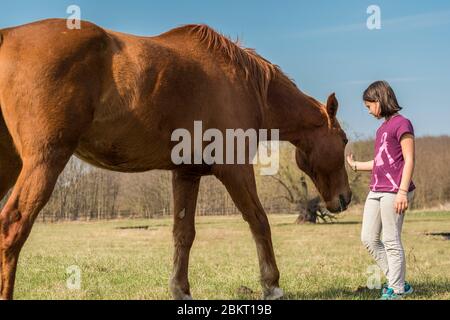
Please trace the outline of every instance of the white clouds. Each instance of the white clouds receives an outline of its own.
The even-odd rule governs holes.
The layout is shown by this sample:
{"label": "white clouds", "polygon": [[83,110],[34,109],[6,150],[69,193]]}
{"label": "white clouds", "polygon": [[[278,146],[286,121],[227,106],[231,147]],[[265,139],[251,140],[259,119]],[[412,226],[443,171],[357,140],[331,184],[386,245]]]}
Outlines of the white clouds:
{"label": "white clouds", "polygon": [[407,16],[389,19],[384,20],[383,24],[388,27],[396,27],[401,26],[409,28],[422,28],[438,26],[450,24],[450,11],[444,11],[440,12],[434,12]]}
{"label": "white clouds", "polygon": [[[381,28],[387,30],[413,29],[417,29],[450,25],[450,11],[442,11],[440,12],[433,12],[414,15],[409,15],[401,17],[385,19],[382,18],[381,23]],[[345,25],[327,27],[310,30],[301,31],[290,35],[289,38],[303,38],[320,36],[324,36],[343,33],[365,31],[369,32],[366,25],[366,17],[363,13],[361,16],[361,23],[357,23]]]}

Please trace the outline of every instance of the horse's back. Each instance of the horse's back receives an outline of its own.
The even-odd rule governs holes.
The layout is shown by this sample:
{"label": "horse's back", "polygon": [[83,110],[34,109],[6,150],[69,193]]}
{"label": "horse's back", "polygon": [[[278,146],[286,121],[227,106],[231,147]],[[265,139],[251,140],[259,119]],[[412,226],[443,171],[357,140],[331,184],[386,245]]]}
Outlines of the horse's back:
{"label": "horse's back", "polygon": [[[239,121],[255,116],[239,116],[246,112],[251,112],[250,108],[238,107],[246,100],[238,94],[242,84],[232,84],[225,68],[234,73],[232,69],[225,65],[225,60],[213,55],[201,41],[186,28],[179,28],[156,37],[141,37],[105,30],[92,23],[81,21],[81,29],[68,29],[65,19],[50,19],[2,31],[3,39],[0,49],[0,100],[11,109],[8,113],[18,117],[26,117],[35,123],[68,131],[78,142],[77,154],[90,163],[109,169],[123,171],[143,171],[151,169],[169,169],[173,167],[170,157],[173,144],[170,137],[173,131],[180,128],[193,129],[194,121],[203,120],[205,130],[212,127],[225,130],[234,126],[245,127]],[[26,97],[22,96],[24,91],[32,93]],[[30,105],[37,109],[30,113]],[[44,99],[45,103],[36,102]]]}

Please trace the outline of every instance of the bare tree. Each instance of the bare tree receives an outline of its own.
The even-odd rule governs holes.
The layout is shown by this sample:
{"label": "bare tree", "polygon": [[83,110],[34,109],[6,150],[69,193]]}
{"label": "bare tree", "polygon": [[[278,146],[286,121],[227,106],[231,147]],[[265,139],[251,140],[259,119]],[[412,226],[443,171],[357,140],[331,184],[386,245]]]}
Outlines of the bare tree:
{"label": "bare tree", "polygon": [[321,202],[320,196],[309,197],[308,186],[305,175],[302,173],[299,179],[296,179],[289,167],[285,166],[280,168],[279,174],[275,176],[270,177],[285,189],[285,194],[280,196],[295,206],[295,209],[299,214],[296,220],[296,224],[312,223],[314,224],[320,221],[325,223],[334,221],[336,219],[334,215],[329,212]]}
{"label": "bare tree", "polygon": [[[68,164],[57,182],[51,199],[40,215],[41,221],[106,219],[134,217],[150,218],[163,215],[171,214],[172,202],[171,177],[169,172],[154,171],[138,174],[120,174],[94,168],[73,157]],[[292,146],[282,143],[280,149],[280,170],[277,176],[255,176],[262,204],[269,213],[295,212],[299,214],[298,223],[314,223],[322,221],[331,222],[334,217],[325,208],[311,180],[298,169],[293,158],[294,150]],[[450,201],[450,166],[446,165],[450,160],[450,136],[416,138],[416,165],[413,179],[417,187],[413,208],[424,208],[444,205]],[[204,177],[200,186],[197,208],[200,215],[218,215],[237,214],[238,210],[223,185],[212,177]],[[349,169],[348,176],[353,195],[352,204],[363,204],[369,189],[371,173],[354,172]],[[363,161],[373,159],[373,140],[358,140],[348,146],[357,159]],[[0,200],[0,209],[4,206],[7,197]]]}

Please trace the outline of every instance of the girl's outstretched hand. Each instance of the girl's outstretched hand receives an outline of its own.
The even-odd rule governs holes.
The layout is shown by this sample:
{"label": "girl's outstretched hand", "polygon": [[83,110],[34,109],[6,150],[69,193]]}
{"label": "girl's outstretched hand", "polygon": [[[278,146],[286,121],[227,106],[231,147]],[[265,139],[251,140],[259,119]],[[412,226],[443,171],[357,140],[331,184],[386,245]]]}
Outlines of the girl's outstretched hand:
{"label": "girl's outstretched hand", "polygon": [[351,153],[347,155],[346,158],[348,164],[352,167],[353,167],[355,163],[353,154]]}

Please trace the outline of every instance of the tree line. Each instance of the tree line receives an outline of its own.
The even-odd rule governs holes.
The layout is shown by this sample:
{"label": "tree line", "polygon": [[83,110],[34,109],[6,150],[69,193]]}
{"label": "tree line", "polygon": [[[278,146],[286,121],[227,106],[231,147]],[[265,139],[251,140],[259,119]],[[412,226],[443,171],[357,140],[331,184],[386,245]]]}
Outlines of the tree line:
{"label": "tree line", "polygon": [[[49,202],[40,214],[39,221],[52,222],[66,220],[92,220],[126,218],[150,218],[171,215],[172,206],[171,173],[166,171],[153,171],[137,174],[116,173],[92,167],[73,157],[59,178]],[[297,168],[294,158],[294,149],[291,145],[282,143],[280,150],[280,170],[277,176],[256,176],[259,196],[266,211],[270,213],[299,213],[309,207],[308,198],[320,209],[317,199],[318,194],[309,178]],[[450,202],[450,136],[440,136],[438,137],[423,137],[416,139],[416,166],[413,179],[417,187],[415,198],[413,208],[425,208]],[[223,185],[214,177],[203,177],[198,198],[197,215],[221,215],[238,214],[237,210]],[[367,195],[370,179],[370,173],[354,172],[347,167],[351,187],[354,195],[352,205],[363,204]],[[348,152],[352,152],[358,160],[367,161],[374,158],[374,140],[362,140],[351,143],[348,147]],[[2,201],[1,206],[5,203],[6,197]]]}

